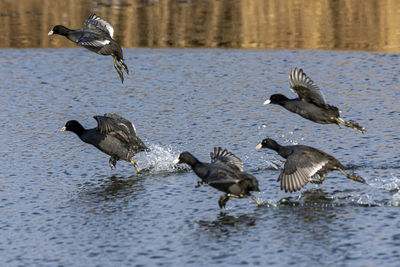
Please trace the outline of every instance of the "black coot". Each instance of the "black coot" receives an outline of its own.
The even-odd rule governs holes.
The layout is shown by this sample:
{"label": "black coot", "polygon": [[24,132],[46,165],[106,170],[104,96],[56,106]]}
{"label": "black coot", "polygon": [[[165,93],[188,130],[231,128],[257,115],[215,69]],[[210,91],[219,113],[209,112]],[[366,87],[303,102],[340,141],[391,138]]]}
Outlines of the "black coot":
{"label": "black coot", "polygon": [[309,182],[314,183],[322,183],[325,179],[327,173],[333,170],[338,170],[348,178],[365,184],[365,180],[361,177],[357,176],[353,173],[349,174],[344,171],[344,166],[334,157],[320,150],[308,146],[300,145],[281,146],[274,140],[268,138],[263,140],[260,144],[256,146],[256,149],[267,148],[274,150],[281,156],[286,159],[284,166],[284,168],[279,176],[277,181],[281,181],[281,190],[292,192],[299,190]]}
{"label": "black coot", "polygon": [[103,116],[94,116],[98,124],[97,128],[89,129],[85,129],[78,121],[74,120],[68,121],[61,131],[70,131],[75,133],[84,142],[93,145],[103,152],[111,156],[109,160],[109,164],[111,168],[116,166],[117,161],[121,159],[132,163],[139,173],[139,169],[132,157],[139,152],[149,150],[137,135],[136,137],[136,130],[134,125],[129,121],[116,114],[108,113]]}
{"label": "black coot", "polygon": [[337,107],[326,104],[326,102],[319,87],[300,69],[294,68],[289,75],[290,90],[298,94],[299,98],[293,99],[289,99],[285,96],[281,94],[275,94],[263,103],[266,104],[277,104],[294,113],[298,114],[304,118],[322,124],[341,124],[347,127],[350,127],[362,133],[363,133],[367,130],[354,121],[345,121],[340,117],[339,110]]}
{"label": "black coot", "polygon": [[259,192],[258,183],[257,179],[253,175],[243,172],[243,164],[241,160],[233,154],[220,147],[214,149],[214,153],[210,152],[211,159],[211,163],[205,163],[201,162],[190,153],[186,152],[181,153],[178,158],[174,162],[174,164],[183,163],[190,165],[194,172],[201,178],[201,182],[197,182],[199,187],[203,184],[207,184],[225,193],[219,200],[219,204],[220,208],[226,207],[225,206],[230,197],[241,198],[245,196],[250,196],[259,206],[260,203],[249,191],[255,191]]}
{"label": "black coot", "polygon": [[[85,21],[86,28],[82,29],[74,30],[69,29],[65,26],[59,25],[54,26],[52,30],[47,34],[50,35],[57,34],[62,35],[66,37],[70,40],[74,42],[78,45],[82,46],[96,53],[103,55],[111,55],[114,60],[114,66],[118,73],[123,84],[124,79],[122,70],[121,65],[128,74],[129,72],[127,67],[124,62],[122,50],[120,46],[116,41],[112,39],[114,31],[113,27],[108,22],[93,14]],[[117,65],[117,61],[119,62],[121,66]]]}

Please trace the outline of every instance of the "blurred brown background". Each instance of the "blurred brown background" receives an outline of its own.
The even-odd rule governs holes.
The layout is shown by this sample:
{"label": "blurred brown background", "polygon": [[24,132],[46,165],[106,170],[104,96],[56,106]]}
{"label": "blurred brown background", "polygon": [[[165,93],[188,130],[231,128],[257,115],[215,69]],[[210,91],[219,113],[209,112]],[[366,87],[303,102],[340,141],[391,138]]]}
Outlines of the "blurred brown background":
{"label": "blurred brown background", "polygon": [[56,24],[61,24],[73,29],[82,28],[85,20],[91,13],[95,13],[111,23],[115,30],[114,38],[120,42],[123,47],[205,47],[238,48],[287,49],[321,49],[360,50],[390,52],[400,52],[400,0],[152,0],[102,0],[96,1],[82,0],[0,0],[0,47],[24,48],[29,47],[76,47],[73,43],[60,36],[47,36],[48,31]]}

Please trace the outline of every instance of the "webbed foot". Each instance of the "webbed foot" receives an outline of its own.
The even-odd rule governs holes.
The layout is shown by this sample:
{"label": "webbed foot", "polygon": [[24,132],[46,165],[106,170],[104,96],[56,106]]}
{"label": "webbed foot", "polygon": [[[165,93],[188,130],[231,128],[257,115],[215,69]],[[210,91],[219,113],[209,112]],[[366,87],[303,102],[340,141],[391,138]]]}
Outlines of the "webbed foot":
{"label": "webbed foot", "polygon": [[366,132],[366,128],[362,127],[361,125],[356,122],[349,120],[351,121],[344,121],[342,118],[338,117],[339,118],[335,118],[337,122],[345,126],[345,127],[349,127],[360,132],[360,133],[364,133]]}
{"label": "webbed foot", "polygon": [[123,59],[120,59],[119,61],[120,65],[124,68],[127,74],[129,74],[129,71],[127,65],[125,64]]}
{"label": "webbed foot", "polygon": [[357,176],[353,171],[351,174],[347,173],[343,170],[340,168],[335,167],[335,169],[339,170],[339,171],[349,179],[362,183],[366,183],[365,178],[364,180],[361,176]]}
{"label": "webbed foot", "polygon": [[229,199],[228,193],[227,195],[222,195],[219,200],[218,202],[219,206],[222,210],[223,207],[224,209],[227,202]]}
{"label": "webbed foot", "polygon": [[261,206],[261,204],[255,196],[251,194],[248,195],[252,198],[250,199],[252,199],[256,202],[258,206]]}
{"label": "webbed foot", "polygon": [[198,181],[196,186],[194,187],[197,188],[198,188],[205,184],[205,182],[203,181]]}
{"label": "webbed foot", "polygon": [[325,179],[325,175],[322,175],[322,176],[318,174],[317,174],[313,175],[313,176],[309,178],[309,182],[317,184],[321,184]]}
{"label": "webbed foot", "polygon": [[114,62],[114,67],[117,71],[121,80],[122,84],[124,82],[123,71],[122,73],[121,67],[117,64],[116,57],[113,55],[112,54]]}
{"label": "webbed foot", "polygon": [[114,157],[110,157],[109,161],[109,165],[111,169],[116,168],[116,163],[117,165],[118,158]]}

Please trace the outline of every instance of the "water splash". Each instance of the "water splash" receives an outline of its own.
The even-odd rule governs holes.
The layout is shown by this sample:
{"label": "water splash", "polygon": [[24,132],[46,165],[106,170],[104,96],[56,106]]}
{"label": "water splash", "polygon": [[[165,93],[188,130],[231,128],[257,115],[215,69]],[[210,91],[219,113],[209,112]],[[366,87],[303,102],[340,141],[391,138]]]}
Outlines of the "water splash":
{"label": "water splash", "polygon": [[375,201],[369,194],[355,194],[357,195],[353,195],[350,200],[358,205],[363,206],[379,206],[380,204]]}
{"label": "water splash", "polygon": [[397,193],[393,195],[391,200],[388,203],[389,206],[398,206],[396,207],[400,206],[400,192],[397,192]]}
{"label": "water splash", "polygon": [[[282,169],[285,161],[275,158],[271,158],[273,159],[266,159],[263,161],[267,164],[266,168],[264,165],[262,169],[275,170]],[[260,167],[259,169],[261,169]]]}
{"label": "water splash", "polygon": [[[280,202],[273,199],[268,198],[264,199],[265,198],[258,196],[260,197],[257,197],[261,204],[261,206],[271,208],[278,208],[280,203],[278,203]],[[263,191],[262,193],[264,193]]]}
{"label": "water splash", "polygon": [[156,144],[150,144],[149,146],[150,152],[145,152],[138,154],[137,159],[141,161],[141,162],[145,162],[144,167],[143,172],[159,173],[160,172],[175,172],[180,170],[184,170],[187,168],[182,165],[174,165],[172,162],[179,154],[178,150],[171,145],[163,146]]}
{"label": "water splash", "polygon": [[391,173],[389,178],[382,178],[384,177],[374,179],[373,181],[369,183],[369,185],[378,189],[382,189],[386,191],[393,192],[400,192],[400,178],[399,178],[392,173]]}

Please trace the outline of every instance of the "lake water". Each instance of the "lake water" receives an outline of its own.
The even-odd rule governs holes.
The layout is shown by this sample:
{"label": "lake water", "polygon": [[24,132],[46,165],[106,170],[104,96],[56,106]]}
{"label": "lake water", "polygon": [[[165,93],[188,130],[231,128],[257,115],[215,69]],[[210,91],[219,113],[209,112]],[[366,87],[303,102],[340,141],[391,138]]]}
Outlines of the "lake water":
{"label": "lake water", "polygon": [[[345,266],[398,266],[400,254],[400,141],[399,55],[365,52],[219,50],[187,49],[129,49],[124,49],[127,64],[131,72],[122,86],[110,57],[103,57],[82,49],[0,49],[1,112],[0,145],[1,170],[0,191],[0,266],[138,266],[149,265],[178,266],[248,265]],[[190,151],[201,160],[207,161],[214,146],[223,146],[243,159],[245,170],[259,178],[261,192],[254,195],[263,203],[259,208],[249,198],[229,200],[226,210],[220,210],[217,203],[222,193],[208,186],[195,188],[198,178],[188,167],[173,167],[171,163],[181,151]],[[305,144],[321,149],[333,155],[349,168],[366,179],[367,184],[360,184],[347,179],[338,172],[331,172],[322,185],[307,185],[302,191],[290,194],[281,191],[277,180],[283,161],[273,150],[256,151],[255,146],[267,135],[284,144]],[[134,157],[143,171],[139,176],[129,163],[120,161],[115,170],[110,170],[107,156],[91,146],[83,143],[72,133],[58,132],[67,120],[76,119],[86,127],[95,127],[96,123],[92,116],[114,111],[135,123],[137,133],[152,150]],[[321,125],[308,121],[277,106],[263,106],[262,102],[275,92],[295,96],[289,89],[288,72],[295,66],[301,67],[322,89],[329,103],[340,107],[343,119],[356,121],[368,129],[366,134],[334,125]]]}

